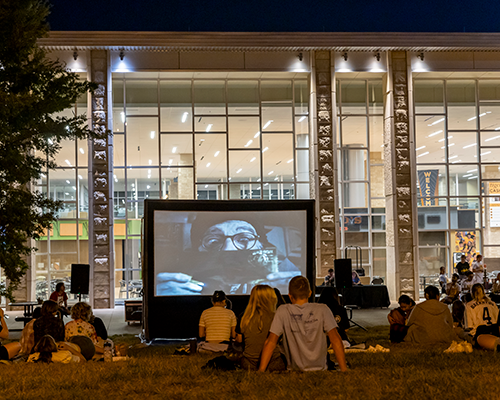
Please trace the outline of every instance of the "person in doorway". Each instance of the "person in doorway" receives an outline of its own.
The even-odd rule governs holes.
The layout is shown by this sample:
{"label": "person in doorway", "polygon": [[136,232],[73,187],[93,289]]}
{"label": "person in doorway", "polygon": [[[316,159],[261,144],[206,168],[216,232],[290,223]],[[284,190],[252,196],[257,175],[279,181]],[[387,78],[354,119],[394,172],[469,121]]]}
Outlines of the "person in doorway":
{"label": "person in doorway", "polygon": [[269,335],[265,342],[260,361],[259,371],[264,372],[267,368],[279,339],[283,334],[283,345],[287,362],[287,370],[313,371],[328,370],[328,363],[327,342],[326,338],[328,335],[341,371],[346,371],[347,367],[342,340],[337,330],[337,325],[332,313],[326,305],[307,302],[312,293],[308,280],[302,276],[297,276],[289,282],[289,296],[292,303],[280,306],[277,310],[271,326]]}
{"label": "person in doorway", "polygon": [[69,314],[68,303],[67,304],[68,298],[68,297],[66,293],[65,292],[65,286],[63,282],[59,282],[56,286],[56,290],[51,294],[49,299],[57,303],[60,311],[63,316],[68,316]]}

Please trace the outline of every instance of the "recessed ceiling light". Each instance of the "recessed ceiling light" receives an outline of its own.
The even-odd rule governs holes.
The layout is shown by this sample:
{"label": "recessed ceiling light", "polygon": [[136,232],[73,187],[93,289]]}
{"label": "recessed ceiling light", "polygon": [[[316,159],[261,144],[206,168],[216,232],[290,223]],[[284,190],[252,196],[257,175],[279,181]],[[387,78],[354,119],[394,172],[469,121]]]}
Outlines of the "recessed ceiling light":
{"label": "recessed ceiling light", "polygon": [[266,152],[268,149],[268,147],[265,147],[262,151],[262,153]]}
{"label": "recessed ceiling light", "polygon": [[177,149],[177,147],[173,147],[172,149],[172,153],[176,153]]}
{"label": "recessed ceiling light", "polygon": [[256,157],[254,157],[249,161],[252,162],[256,160]]}
{"label": "recessed ceiling light", "polygon": [[188,112],[184,112],[182,116],[181,122],[184,123],[186,122],[188,116]]}
{"label": "recessed ceiling light", "polygon": [[263,130],[265,130],[268,126],[269,128],[269,126],[273,121],[274,120],[270,120],[263,126]]}
{"label": "recessed ceiling light", "polygon": [[220,151],[216,151],[214,155],[214,157],[217,157],[220,153]]}

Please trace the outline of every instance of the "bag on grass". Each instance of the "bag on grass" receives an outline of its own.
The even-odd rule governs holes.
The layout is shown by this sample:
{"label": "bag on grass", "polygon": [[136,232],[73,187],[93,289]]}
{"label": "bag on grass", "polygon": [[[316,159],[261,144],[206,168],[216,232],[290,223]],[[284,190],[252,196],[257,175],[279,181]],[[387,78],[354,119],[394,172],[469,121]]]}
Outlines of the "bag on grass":
{"label": "bag on grass", "polygon": [[208,369],[208,368],[221,370],[228,371],[232,371],[236,369],[236,367],[235,362],[231,361],[231,360],[224,356],[219,356],[215,358],[208,361],[207,364],[202,367],[202,369]]}

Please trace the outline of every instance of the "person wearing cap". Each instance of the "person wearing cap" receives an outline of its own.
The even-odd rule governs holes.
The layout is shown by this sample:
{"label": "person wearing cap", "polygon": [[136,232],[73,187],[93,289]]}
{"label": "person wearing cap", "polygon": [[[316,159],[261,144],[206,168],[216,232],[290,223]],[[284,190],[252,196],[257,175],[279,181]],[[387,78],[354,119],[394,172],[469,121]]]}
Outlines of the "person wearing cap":
{"label": "person wearing cap", "polygon": [[226,350],[231,339],[236,337],[236,328],[237,322],[234,312],[226,308],[226,294],[222,291],[218,290],[213,293],[212,300],[213,307],[202,312],[199,324],[199,337],[205,340],[200,343],[198,347],[198,351],[203,352],[222,352]]}

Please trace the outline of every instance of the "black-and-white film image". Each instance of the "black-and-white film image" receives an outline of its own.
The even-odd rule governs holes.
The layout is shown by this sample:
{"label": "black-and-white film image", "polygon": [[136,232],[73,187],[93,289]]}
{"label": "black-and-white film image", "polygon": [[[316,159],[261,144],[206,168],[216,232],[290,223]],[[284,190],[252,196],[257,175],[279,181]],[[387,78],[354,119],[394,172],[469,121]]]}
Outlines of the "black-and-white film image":
{"label": "black-and-white film image", "polygon": [[266,284],[276,287],[283,293],[287,293],[290,279],[298,275],[306,275],[306,251],[305,247],[306,223],[306,211],[265,211],[261,212],[165,211],[156,210],[154,216],[154,230],[155,296],[166,296],[211,294],[216,290],[222,290],[227,294],[248,294],[255,285]]}

